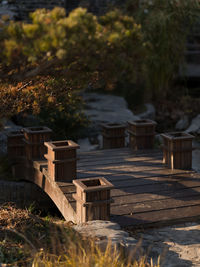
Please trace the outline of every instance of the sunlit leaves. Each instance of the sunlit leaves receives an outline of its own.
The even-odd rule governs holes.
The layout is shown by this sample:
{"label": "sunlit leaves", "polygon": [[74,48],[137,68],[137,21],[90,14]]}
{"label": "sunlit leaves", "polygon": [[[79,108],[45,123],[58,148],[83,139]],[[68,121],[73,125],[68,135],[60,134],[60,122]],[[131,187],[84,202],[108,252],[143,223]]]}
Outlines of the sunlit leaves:
{"label": "sunlit leaves", "polygon": [[[11,67],[14,62],[15,68],[17,63],[20,69],[27,67],[29,69],[42,62],[54,60],[56,57],[60,62],[61,73],[73,84],[77,87],[83,88],[92,82],[94,86],[105,86],[109,84],[108,88],[113,88],[117,80],[119,80],[124,73],[133,79],[136,75],[138,64],[141,65],[138,59],[144,50],[141,26],[137,24],[133,18],[122,14],[120,11],[116,10],[110,12],[99,18],[82,8],[74,9],[66,18],[64,9],[60,8],[56,8],[51,11],[44,9],[40,9],[31,14],[32,23],[25,23],[11,22],[5,30],[7,37],[2,41],[4,58],[2,62],[7,64]],[[101,80],[96,80],[97,76]],[[94,81],[99,84],[94,85]]]}

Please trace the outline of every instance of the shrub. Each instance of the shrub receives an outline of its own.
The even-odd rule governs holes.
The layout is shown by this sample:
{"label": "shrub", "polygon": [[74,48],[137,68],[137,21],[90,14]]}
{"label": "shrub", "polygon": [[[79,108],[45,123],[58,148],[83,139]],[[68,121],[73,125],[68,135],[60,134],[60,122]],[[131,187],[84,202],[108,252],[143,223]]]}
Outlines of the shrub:
{"label": "shrub", "polygon": [[34,114],[38,119],[41,125],[46,125],[53,129],[56,138],[77,138],[81,135],[81,131],[87,123],[87,120],[82,111],[83,104],[80,96],[72,90],[64,79],[54,79],[50,77],[39,78],[39,79],[27,84],[19,83],[15,86],[5,86],[1,88],[0,93],[1,104],[0,109],[0,113],[4,115],[7,110],[7,116],[20,113],[24,115],[29,114]]}
{"label": "shrub", "polygon": [[147,53],[145,67],[146,65],[146,86],[150,91],[154,100],[167,97],[168,94],[172,93],[173,83],[179,72],[179,68],[181,64],[184,64],[184,54],[186,47],[186,39],[191,27],[199,17],[200,9],[199,1],[195,0],[171,0],[161,1],[163,0],[142,1],[140,4],[139,1],[129,0],[127,6],[127,12],[135,18],[137,22],[142,25],[142,29],[147,47]]}
{"label": "shrub", "polygon": [[30,266],[34,267],[45,266],[50,266],[55,267],[59,266],[74,267],[81,266],[90,267],[97,266],[102,267],[106,266],[115,267],[157,267],[160,265],[149,264],[146,256],[142,257],[138,261],[133,258],[132,261],[123,257],[122,253],[117,250],[112,248],[109,244],[105,250],[100,250],[93,239],[86,237],[84,238],[70,227],[66,222],[47,217],[43,218],[31,213],[27,210],[19,209],[9,203],[0,205],[0,258],[1,263],[7,263],[11,266]]}

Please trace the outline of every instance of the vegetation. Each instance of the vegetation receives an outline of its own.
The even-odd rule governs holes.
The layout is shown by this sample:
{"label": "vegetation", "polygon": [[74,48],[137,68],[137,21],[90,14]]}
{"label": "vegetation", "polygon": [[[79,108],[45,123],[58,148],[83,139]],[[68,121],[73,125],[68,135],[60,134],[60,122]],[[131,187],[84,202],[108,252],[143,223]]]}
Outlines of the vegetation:
{"label": "vegetation", "polygon": [[[80,98],[74,93],[89,87],[98,88],[114,89],[117,82],[124,79],[137,82],[142,66],[141,58],[145,49],[140,25],[136,23],[134,19],[123,14],[118,10],[110,12],[100,18],[88,13],[86,9],[79,8],[72,11],[67,18],[64,9],[60,8],[56,8],[51,11],[43,9],[38,10],[31,14],[32,23],[18,22],[1,23],[1,32],[0,47],[2,52],[0,55],[0,96],[1,116],[4,116],[5,113],[10,116],[19,113],[37,114],[41,121],[60,132],[60,135],[73,136],[78,127],[85,125],[86,120],[81,112]],[[63,128],[63,123],[66,118],[66,121]]]}
{"label": "vegetation", "polygon": [[[80,8],[73,11],[66,17],[64,9],[56,8],[51,11],[44,9],[37,10],[30,15],[31,23],[10,21],[4,16],[0,21],[0,117],[11,117],[18,114],[25,116],[32,114],[36,117],[39,124],[45,124],[54,130],[59,138],[78,138],[81,134],[81,128],[87,125],[87,120],[82,111],[84,105],[79,94],[87,88],[110,90],[114,90],[123,95],[131,102],[135,104],[142,102],[144,96],[159,103],[158,108],[165,125],[167,120],[163,120],[166,111],[163,101],[175,92],[174,83],[178,73],[180,64],[183,64],[186,40],[189,29],[199,15],[199,0],[155,0],[147,1],[129,0],[122,10],[114,9],[100,17],[88,13],[86,9]],[[68,226],[63,227],[48,220],[41,218],[26,211],[17,209],[11,205],[2,205],[0,209],[0,262],[19,265],[38,266],[124,266],[149,266],[145,257],[139,262],[129,262],[109,247],[104,254],[92,241],[88,242],[78,235]],[[176,122],[177,109],[184,106],[188,115],[195,110],[190,108],[194,103],[193,99],[184,96],[181,100],[174,101],[176,110],[167,102],[167,113],[173,113]],[[0,177],[2,172],[8,171],[9,167],[6,158],[1,158]],[[181,92],[176,91],[175,98],[181,94]]]}
{"label": "vegetation", "polygon": [[53,220],[48,217],[42,218],[29,212],[28,210],[16,209],[16,207],[8,203],[0,206],[0,262],[10,264],[13,266],[32,266],[36,267],[47,266],[58,266],[75,267],[79,266],[92,267],[97,266],[102,267],[106,266],[115,267],[142,267],[159,266],[157,265],[149,264],[146,257],[141,257],[140,262],[133,259],[129,263],[116,249],[111,249],[110,245],[107,246],[106,251],[102,251],[95,243],[95,240],[85,239],[76,232],[67,224],[59,220]]}
{"label": "vegetation", "polygon": [[[120,11],[116,9],[107,13],[103,16],[97,17],[82,8],[77,8],[66,17],[64,9],[56,8],[51,11],[43,9],[37,10],[30,15],[31,23],[7,21],[5,17],[0,24],[0,48],[2,52],[0,56],[0,88],[9,88],[6,93],[7,98],[5,98],[5,90],[1,90],[1,103],[7,101],[6,112],[13,114],[24,111],[31,113],[37,109],[40,102],[32,97],[27,106],[18,105],[17,101],[13,104],[12,90],[20,89],[20,95],[24,97],[27,91],[33,90],[34,83],[38,84],[49,79],[64,79],[67,95],[75,90],[82,90],[86,88],[101,88],[110,90],[118,88],[118,92],[124,95],[136,103],[139,99],[143,100],[143,94],[148,91],[148,95],[157,101],[170,95],[174,80],[177,76],[180,64],[183,64],[186,39],[189,30],[199,14],[199,0],[180,0],[165,1],[155,0],[142,2],[129,0],[124,10]],[[52,86],[51,91],[55,92]],[[28,85],[31,80],[31,86]]]}
{"label": "vegetation", "polygon": [[149,93],[152,97],[152,99],[158,101],[166,98],[173,94],[174,90],[174,82],[178,75],[180,66],[184,64],[184,54],[186,47],[188,34],[192,29],[192,27],[199,18],[200,12],[200,5],[198,0],[171,0],[163,1],[159,0],[143,1],[140,5],[139,1],[134,1],[130,0],[127,4],[127,12],[134,17],[139,24],[141,24],[145,43],[146,41],[147,57],[145,58],[146,74],[146,88],[148,88]]}
{"label": "vegetation", "polygon": [[[22,82],[18,83],[15,85],[5,85],[1,87],[1,100],[0,113],[4,115],[7,110],[7,116],[11,116],[16,113],[21,114],[21,120],[23,124],[23,117],[25,117],[29,114],[33,114],[37,119],[35,123],[37,124],[49,126],[56,134],[56,138],[72,138],[70,137],[76,138],[80,136],[81,131],[87,124],[87,120],[82,111],[83,104],[82,100],[78,94],[70,88],[65,87],[67,83],[65,79],[59,78],[56,79],[49,76],[36,78],[30,82],[24,87]],[[34,125],[25,125],[29,127]]]}
{"label": "vegetation", "polygon": [[118,11],[109,12],[99,20],[85,9],[79,8],[72,11],[67,18],[64,9],[60,8],[55,8],[51,11],[43,9],[38,10],[31,14],[32,23],[10,22],[9,24],[2,27],[3,37],[1,44],[2,51],[1,58],[1,76],[5,78],[14,79],[23,79],[26,77],[32,77],[38,74],[48,74],[54,77],[59,76],[64,76],[70,86],[81,88],[97,82],[102,82],[108,87],[125,74],[129,75],[129,79],[135,79],[138,61],[141,60],[142,42],[141,26],[136,24],[133,18],[123,15]]}

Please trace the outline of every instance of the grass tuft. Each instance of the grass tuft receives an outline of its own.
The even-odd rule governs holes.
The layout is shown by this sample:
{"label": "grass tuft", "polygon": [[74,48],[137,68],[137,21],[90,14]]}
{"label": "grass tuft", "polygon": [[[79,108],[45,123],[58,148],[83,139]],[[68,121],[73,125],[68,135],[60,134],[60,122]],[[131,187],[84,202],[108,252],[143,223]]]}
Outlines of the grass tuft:
{"label": "grass tuft", "polygon": [[87,238],[84,238],[70,227],[66,222],[50,219],[40,217],[29,212],[29,210],[18,209],[12,204],[8,203],[0,206],[0,262],[8,264],[12,266],[49,267],[79,267],[77,266],[87,267],[158,267],[159,264],[155,265],[144,256],[136,260],[133,257],[129,259],[125,258],[120,251],[109,243],[104,250],[95,244],[95,240]]}

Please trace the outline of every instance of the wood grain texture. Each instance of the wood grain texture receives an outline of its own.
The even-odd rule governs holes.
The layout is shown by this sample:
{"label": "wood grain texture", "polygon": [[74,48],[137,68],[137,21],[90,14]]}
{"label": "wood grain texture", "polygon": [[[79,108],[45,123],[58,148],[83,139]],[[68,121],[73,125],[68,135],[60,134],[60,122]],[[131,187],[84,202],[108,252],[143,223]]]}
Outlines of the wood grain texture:
{"label": "wood grain texture", "polygon": [[[137,227],[139,226],[146,227],[154,225],[169,224],[172,222],[182,222],[200,217],[200,174],[191,171],[175,169],[173,170],[166,168],[162,161],[162,153],[159,151],[146,150],[133,152],[126,148],[122,149],[117,149],[94,152],[82,153],[79,154],[78,169],[78,178],[83,178],[103,176],[116,187],[111,192],[111,196],[114,202],[111,206],[111,220],[118,222],[121,226],[128,227]],[[69,193],[68,194],[69,199],[74,202]]]}
{"label": "wood grain texture", "polygon": [[[118,223],[124,227],[143,227],[167,225],[173,223],[183,222],[193,220],[200,218],[200,174],[193,171],[173,169],[173,170],[166,168],[162,161],[162,153],[159,151],[141,151],[133,152],[126,148],[121,149],[103,150],[82,153],[78,153],[77,174],[77,178],[104,177],[116,187],[111,192],[111,198],[115,201],[111,205],[111,215],[110,219]],[[35,177],[34,182],[44,189],[49,195],[65,217],[66,219],[71,214],[75,216],[74,212],[76,209],[76,202],[72,195],[76,193],[75,187],[72,183],[63,181],[57,182],[48,179],[45,169],[45,161],[34,163],[37,175]],[[110,212],[105,208],[97,211],[105,215]],[[46,176],[45,183],[39,180]],[[41,172],[44,172],[42,177]]]}

